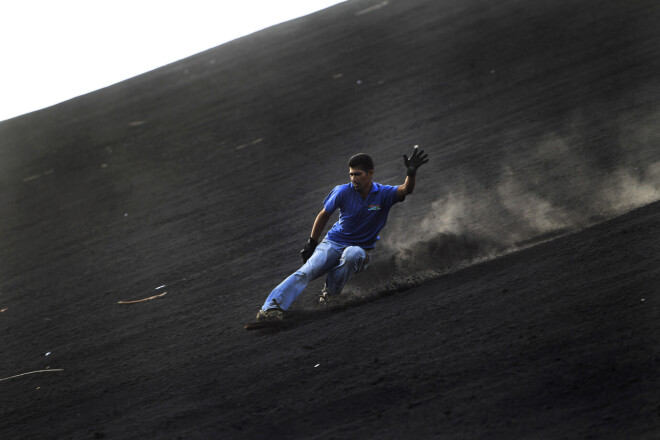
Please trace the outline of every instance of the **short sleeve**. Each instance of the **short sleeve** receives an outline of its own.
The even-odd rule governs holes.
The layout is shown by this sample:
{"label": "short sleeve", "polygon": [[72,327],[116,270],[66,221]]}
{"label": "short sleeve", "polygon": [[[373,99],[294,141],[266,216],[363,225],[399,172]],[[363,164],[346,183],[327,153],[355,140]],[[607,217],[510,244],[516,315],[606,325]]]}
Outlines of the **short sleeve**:
{"label": "short sleeve", "polygon": [[343,200],[341,186],[337,186],[330,192],[323,202],[325,211],[329,213],[333,213],[338,207],[340,207]]}
{"label": "short sleeve", "polygon": [[[385,200],[387,201],[387,205],[390,207],[399,202],[398,195],[397,197],[397,192],[398,186],[391,186],[387,185],[389,186],[384,186],[383,190],[387,191],[386,192],[386,195]],[[401,200],[401,201],[405,200],[405,197]]]}

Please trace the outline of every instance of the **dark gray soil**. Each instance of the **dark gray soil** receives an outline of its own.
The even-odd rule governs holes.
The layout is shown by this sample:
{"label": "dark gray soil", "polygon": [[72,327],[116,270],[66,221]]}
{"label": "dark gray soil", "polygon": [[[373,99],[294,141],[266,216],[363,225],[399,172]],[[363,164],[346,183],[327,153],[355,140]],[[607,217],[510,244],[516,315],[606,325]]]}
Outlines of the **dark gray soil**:
{"label": "dark gray soil", "polygon": [[[89,95],[0,124],[0,379],[34,371],[51,370],[0,380],[0,436],[4,439],[432,438],[463,439],[659,438],[660,434],[660,36],[660,6],[654,1],[607,1],[355,0],[235,41]],[[281,331],[244,331],[271,289],[294,270],[324,196],[336,185],[348,181],[346,159],[361,150],[374,156],[377,182],[402,184],[405,173],[401,156],[417,144],[426,149],[432,160],[420,170],[416,192],[393,209],[369,270],[352,280],[340,305],[328,310],[316,305],[317,279],[293,306],[293,323]],[[117,304],[165,293],[162,297],[134,304]]]}

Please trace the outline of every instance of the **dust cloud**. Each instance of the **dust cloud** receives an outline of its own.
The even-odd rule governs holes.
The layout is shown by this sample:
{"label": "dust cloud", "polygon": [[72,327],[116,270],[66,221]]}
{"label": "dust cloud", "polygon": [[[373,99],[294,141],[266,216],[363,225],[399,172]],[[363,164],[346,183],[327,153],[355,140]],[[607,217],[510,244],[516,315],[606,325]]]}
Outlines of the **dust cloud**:
{"label": "dust cloud", "polygon": [[[387,239],[380,242],[369,269],[348,286],[346,292],[359,297],[402,290],[466,266],[517,251],[612,218],[660,199],[660,159],[658,155],[660,111],[640,118],[625,117],[618,132],[618,139],[607,141],[617,143],[616,154],[605,156],[598,151],[598,138],[586,138],[579,130],[566,133],[544,133],[528,145],[511,149],[502,157],[496,175],[489,179],[468,171],[452,182],[444,182],[442,186],[448,190],[433,200],[423,214],[399,216],[386,227]],[[580,128],[580,123],[573,121],[571,126]]]}

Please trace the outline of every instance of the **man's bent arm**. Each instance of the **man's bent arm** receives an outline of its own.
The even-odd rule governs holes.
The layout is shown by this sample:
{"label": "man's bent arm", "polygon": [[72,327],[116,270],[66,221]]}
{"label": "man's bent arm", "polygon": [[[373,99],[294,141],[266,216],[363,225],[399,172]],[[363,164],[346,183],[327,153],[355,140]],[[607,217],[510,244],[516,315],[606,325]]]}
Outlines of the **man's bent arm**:
{"label": "man's bent arm", "polygon": [[311,238],[318,242],[319,238],[325,227],[331,215],[332,214],[323,209],[322,209],[316,218],[313,226],[311,234]]}

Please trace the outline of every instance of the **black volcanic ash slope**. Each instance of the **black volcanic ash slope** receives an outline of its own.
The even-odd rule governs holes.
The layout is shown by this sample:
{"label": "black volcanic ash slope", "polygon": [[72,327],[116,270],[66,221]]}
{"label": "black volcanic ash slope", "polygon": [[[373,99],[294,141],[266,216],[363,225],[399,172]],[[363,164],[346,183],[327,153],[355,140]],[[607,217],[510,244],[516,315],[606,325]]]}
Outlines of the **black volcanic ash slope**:
{"label": "black volcanic ash slope", "polygon": [[[617,436],[636,439],[657,434],[657,334],[652,323],[657,322],[656,205],[614,218],[660,199],[659,107],[660,69],[659,7],[653,1],[506,2],[394,0],[386,2],[354,1],[255,34],[58,106],[0,123],[0,342],[0,378],[45,368],[65,370],[0,381],[0,432],[11,438],[131,438],[286,437],[411,437],[486,438]],[[298,251],[328,190],[346,180],[346,158],[360,150],[374,155],[378,181],[395,185],[403,180],[401,155],[416,143],[431,152],[431,162],[421,170],[416,193],[393,210],[371,271],[352,285],[373,293],[341,314],[319,314],[310,291],[295,305],[299,312],[317,317],[287,332],[255,338],[240,326],[254,315],[268,292],[299,265]],[[379,282],[388,290],[577,230],[574,235],[460,271],[404,293],[381,297]],[[163,284],[167,296],[128,307],[116,302],[149,297]]]}

